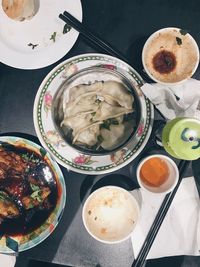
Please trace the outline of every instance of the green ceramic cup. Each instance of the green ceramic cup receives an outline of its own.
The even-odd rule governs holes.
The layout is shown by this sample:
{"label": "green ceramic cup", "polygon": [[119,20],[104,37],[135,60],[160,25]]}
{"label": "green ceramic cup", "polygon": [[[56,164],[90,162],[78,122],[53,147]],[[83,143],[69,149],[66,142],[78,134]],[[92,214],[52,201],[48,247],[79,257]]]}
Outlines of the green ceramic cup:
{"label": "green ceramic cup", "polygon": [[196,119],[190,118],[176,118],[165,124],[167,125],[163,128],[162,137],[162,143],[166,151],[172,156],[178,159],[189,160],[195,160],[199,158],[200,158],[200,121]]}

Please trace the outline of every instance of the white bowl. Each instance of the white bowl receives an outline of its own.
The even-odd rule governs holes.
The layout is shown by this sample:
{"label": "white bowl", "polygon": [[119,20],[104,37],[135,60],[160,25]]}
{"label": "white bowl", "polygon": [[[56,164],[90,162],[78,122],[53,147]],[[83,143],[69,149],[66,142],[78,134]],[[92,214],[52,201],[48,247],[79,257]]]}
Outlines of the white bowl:
{"label": "white bowl", "polygon": [[[174,189],[177,184],[179,177],[179,171],[177,166],[175,162],[170,158],[164,155],[158,154],[154,154],[156,155],[152,155],[145,158],[139,163],[136,173],[138,182],[141,188],[142,188],[152,193],[166,194],[170,192]],[[164,183],[159,186],[152,186],[145,184],[142,180],[140,176],[140,171],[144,163],[148,161],[149,159],[153,159],[151,158],[158,158],[164,160],[164,161],[167,165],[169,169],[169,175]]]}
{"label": "white bowl", "polygon": [[104,186],[94,191],[87,199],[84,204],[82,214],[83,223],[86,229],[91,236],[95,239],[103,243],[110,244],[120,243],[120,242],[124,241],[130,237],[138,221],[140,210],[139,205],[135,197],[128,191],[120,187],[116,186]]}
{"label": "white bowl", "polygon": [[[183,82],[189,79],[195,72],[198,66],[199,62],[199,49],[196,42],[192,36],[187,32],[184,36],[182,30],[178,28],[172,27],[161,29],[153,33],[147,40],[143,48],[142,55],[142,61],[144,69],[151,79],[158,83],[169,85],[175,85]],[[173,54],[174,58],[172,57],[170,62],[168,61],[169,64],[174,64],[174,68],[170,71],[166,73],[161,73],[157,70],[156,72],[153,62],[153,57],[155,60],[155,55],[158,55],[159,51],[162,54],[164,50]],[[178,39],[182,44],[178,43]]]}

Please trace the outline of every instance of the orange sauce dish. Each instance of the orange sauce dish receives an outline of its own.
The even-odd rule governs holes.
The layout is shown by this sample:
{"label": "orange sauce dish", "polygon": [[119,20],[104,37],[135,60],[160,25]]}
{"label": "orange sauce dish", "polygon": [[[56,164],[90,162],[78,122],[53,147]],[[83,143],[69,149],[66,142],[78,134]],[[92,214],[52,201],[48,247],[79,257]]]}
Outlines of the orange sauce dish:
{"label": "orange sauce dish", "polygon": [[161,159],[157,157],[153,157],[155,158],[151,158],[145,162],[142,166],[140,170],[140,175],[142,182],[148,186],[157,187],[163,184],[167,179],[169,175],[169,168],[165,160]]}

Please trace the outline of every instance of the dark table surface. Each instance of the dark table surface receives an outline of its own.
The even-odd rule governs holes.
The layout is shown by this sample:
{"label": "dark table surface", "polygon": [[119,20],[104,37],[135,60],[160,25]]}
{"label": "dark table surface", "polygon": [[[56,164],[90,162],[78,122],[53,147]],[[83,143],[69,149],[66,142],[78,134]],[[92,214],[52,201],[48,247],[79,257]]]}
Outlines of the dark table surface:
{"label": "dark table surface", "polygon": [[[156,0],[100,0],[82,0],[83,16],[83,21],[88,28],[97,33],[125,55],[130,62],[138,68],[142,69],[141,58],[141,53],[143,45],[148,36],[155,31],[164,27],[173,26],[189,30],[189,31],[200,45],[199,7],[200,5],[198,0],[194,0],[190,1],[186,0],[179,1],[169,0],[162,1]],[[67,201],[63,216],[59,224],[51,236],[34,248],[25,252],[20,253],[17,259],[16,267],[26,267],[29,258],[74,266],[130,267],[134,259],[131,239],[117,245],[107,245],[99,243],[89,236],[84,228],[81,217],[82,203],[92,183],[98,181],[103,176],[89,176],[78,174],[61,167],[63,173],[66,181]],[[77,41],[69,53],[58,62],[50,66],[36,70],[22,70],[13,68],[0,63],[0,134],[11,133],[15,135],[21,135],[30,139],[36,137],[33,122],[33,105],[36,93],[40,84],[44,78],[56,65],[64,60],[76,55],[91,52],[102,52],[96,50],[80,36]],[[135,167],[140,159],[147,153],[155,153],[159,152],[158,147],[152,147],[153,143],[154,131],[142,153],[131,163],[127,166],[114,173],[119,174],[127,175],[131,181],[135,181]],[[195,161],[193,165],[196,177],[200,178],[198,168],[199,161]],[[200,266],[200,260],[197,256],[193,261],[196,265],[193,266]],[[158,114],[155,114],[154,130],[157,122],[160,118]],[[193,174],[190,168],[185,174],[185,176]],[[199,75],[199,68],[195,75],[197,79]],[[180,266],[178,265],[170,264],[170,266]],[[157,261],[157,264],[162,264]]]}

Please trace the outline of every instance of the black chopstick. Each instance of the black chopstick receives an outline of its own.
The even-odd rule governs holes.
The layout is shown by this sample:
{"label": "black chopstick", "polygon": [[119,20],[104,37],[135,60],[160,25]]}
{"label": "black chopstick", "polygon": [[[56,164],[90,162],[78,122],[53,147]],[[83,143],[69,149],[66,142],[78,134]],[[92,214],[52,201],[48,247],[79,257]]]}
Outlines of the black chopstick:
{"label": "black chopstick", "polygon": [[150,83],[155,82],[143,71],[141,71],[137,69],[133,66],[132,65],[122,53],[115,49],[109,44],[104,41],[95,34],[95,35],[88,29],[78,20],[69,13],[66,11],[64,11],[64,13],[59,15],[59,18],[66,22],[68,24],[75,29],[80,33],[87,39],[89,40],[91,44],[92,44],[99,49],[100,47],[102,51],[103,51],[122,60],[134,68],[142,78],[144,82],[148,82]]}
{"label": "black chopstick", "polygon": [[163,221],[168,211],[177,191],[180,185],[183,178],[184,172],[190,163],[190,161],[187,161],[181,160],[178,167],[179,169],[179,180],[176,186],[172,192],[166,195],[161,205],[152,225],[140,251],[138,255],[136,260],[133,262],[132,267],[139,267],[143,266],[144,263],[153,243]]}

